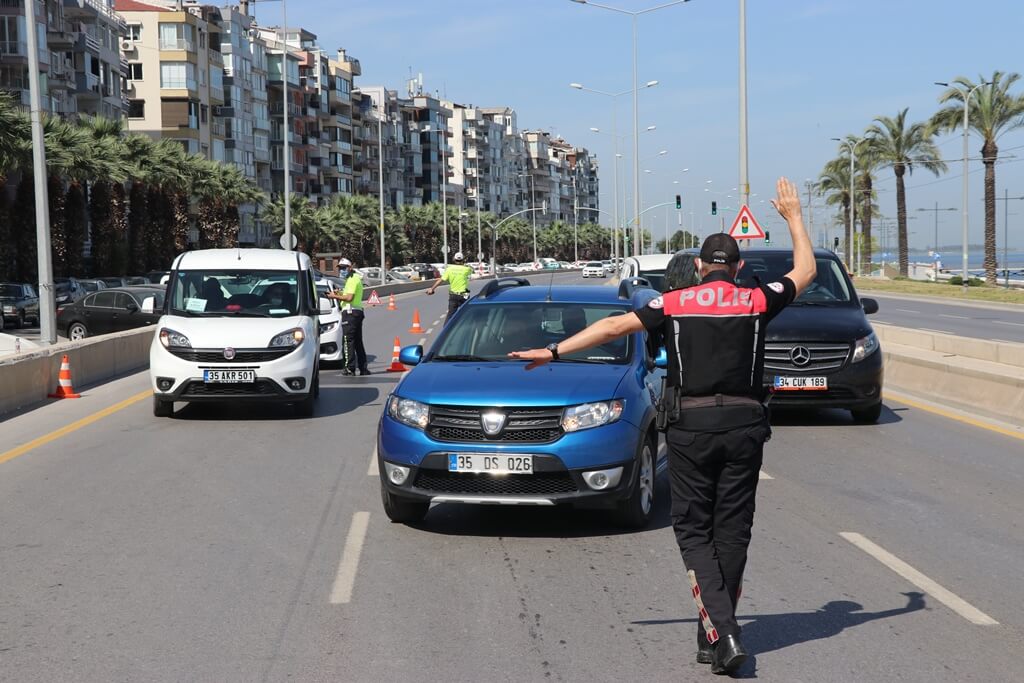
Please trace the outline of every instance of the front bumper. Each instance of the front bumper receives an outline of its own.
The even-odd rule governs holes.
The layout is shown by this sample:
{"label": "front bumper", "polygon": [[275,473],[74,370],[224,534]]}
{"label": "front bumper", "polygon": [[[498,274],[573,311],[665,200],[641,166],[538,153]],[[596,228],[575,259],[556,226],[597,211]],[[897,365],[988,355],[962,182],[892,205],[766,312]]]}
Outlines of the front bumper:
{"label": "front bumper", "polygon": [[[820,373],[828,379],[828,389],[824,391],[781,391],[771,393],[770,407],[779,409],[796,408],[824,409],[828,408],[847,409],[861,409],[873,406],[881,401],[884,375],[883,359],[880,349],[867,358],[856,364],[847,364],[840,370],[830,373]],[[775,373],[765,373],[764,382],[768,388],[772,385]]]}
{"label": "front bumper", "polygon": [[[447,443],[436,441],[424,432],[398,422],[384,414],[378,433],[378,463],[383,484],[392,495],[409,500],[482,504],[541,505],[573,504],[580,507],[612,508],[628,496],[635,473],[636,453],[643,433],[630,423],[621,420],[609,425],[565,435],[551,444],[522,444],[503,442]],[[448,455],[459,453],[513,453],[533,456],[534,473],[529,475],[502,475],[449,473],[447,469]],[[583,479],[584,472],[624,468],[616,486],[594,491]],[[391,482],[384,471],[384,461],[410,468],[409,474],[401,486]]]}

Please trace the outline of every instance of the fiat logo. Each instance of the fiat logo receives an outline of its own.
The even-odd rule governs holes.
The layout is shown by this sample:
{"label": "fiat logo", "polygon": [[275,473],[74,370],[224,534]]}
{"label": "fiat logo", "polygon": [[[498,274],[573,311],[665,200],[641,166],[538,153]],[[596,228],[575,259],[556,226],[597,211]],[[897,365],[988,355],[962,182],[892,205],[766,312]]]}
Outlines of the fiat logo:
{"label": "fiat logo", "polygon": [[795,346],[790,352],[790,358],[794,365],[799,366],[805,366],[811,361],[811,353],[806,347],[800,346]]}
{"label": "fiat logo", "polygon": [[236,355],[236,351],[233,347],[228,347],[223,350],[223,355],[224,359],[229,361],[234,359]]}

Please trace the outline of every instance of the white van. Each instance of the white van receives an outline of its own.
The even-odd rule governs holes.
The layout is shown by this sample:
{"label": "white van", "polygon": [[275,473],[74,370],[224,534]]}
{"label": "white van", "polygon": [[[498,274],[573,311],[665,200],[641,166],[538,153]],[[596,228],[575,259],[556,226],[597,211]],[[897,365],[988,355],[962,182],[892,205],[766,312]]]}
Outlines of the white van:
{"label": "white van", "polygon": [[173,263],[163,310],[151,348],[150,373],[154,396],[154,416],[170,417],[174,401],[280,401],[293,403],[298,415],[311,416],[319,393],[320,337],[318,315],[330,313],[330,301],[318,298],[311,261],[306,254],[280,250],[254,249],[218,249],[184,252]]}

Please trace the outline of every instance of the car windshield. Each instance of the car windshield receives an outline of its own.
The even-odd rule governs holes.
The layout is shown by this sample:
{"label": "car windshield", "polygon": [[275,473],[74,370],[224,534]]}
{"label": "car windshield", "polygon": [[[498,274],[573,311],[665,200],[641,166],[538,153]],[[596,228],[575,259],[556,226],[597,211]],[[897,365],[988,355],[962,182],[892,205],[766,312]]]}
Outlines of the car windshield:
{"label": "car windshield", "polygon": [[90,292],[94,292],[99,290],[99,284],[94,281],[80,281],[80,283],[85,290]]}
{"label": "car windshield", "polygon": [[19,285],[3,284],[0,287],[0,296],[7,297],[21,297],[21,288]]}
{"label": "car windshield", "polygon": [[[797,300],[796,304],[818,305],[825,304],[848,303],[852,300],[851,286],[839,263],[827,257],[816,257],[817,277]],[[754,255],[744,258],[745,264],[739,275],[738,280],[741,285],[751,287],[772,282],[780,279],[793,268],[793,259],[791,254],[781,253],[777,255]]]}
{"label": "car windshield", "polygon": [[[449,327],[439,345],[432,352],[432,360],[476,360],[505,361],[509,352],[538,348],[561,341],[597,321],[613,315],[622,315],[630,310],[621,306],[590,304],[538,303],[520,304],[476,304],[467,307]],[[560,360],[570,362],[613,363],[628,363],[630,352],[629,336],[580,352],[562,355]]]}
{"label": "car windshield", "polygon": [[300,289],[297,285],[297,273],[291,271],[229,270],[175,271],[171,279],[171,314],[219,317],[228,316],[284,317],[297,315],[300,308]]}
{"label": "car windshield", "polygon": [[588,262],[585,267],[592,268],[600,268],[602,267],[602,263],[598,262]]}
{"label": "car windshield", "polygon": [[644,270],[639,273],[639,277],[646,279],[650,284],[652,288],[660,292],[664,290],[663,289],[665,278],[665,269],[659,270]]}

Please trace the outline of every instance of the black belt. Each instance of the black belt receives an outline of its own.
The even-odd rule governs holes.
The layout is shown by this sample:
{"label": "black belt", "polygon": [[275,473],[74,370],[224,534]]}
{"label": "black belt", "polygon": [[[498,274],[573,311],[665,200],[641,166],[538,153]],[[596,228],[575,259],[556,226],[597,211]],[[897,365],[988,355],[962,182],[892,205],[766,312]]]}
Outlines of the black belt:
{"label": "black belt", "polygon": [[684,397],[679,398],[679,415],[673,426],[678,429],[703,432],[722,432],[763,423],[767,417],[767,409],[762,403],[750,397],[719,395],[712,396]]}

